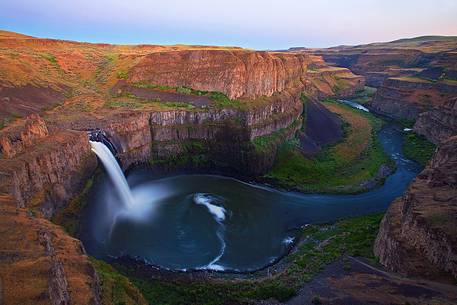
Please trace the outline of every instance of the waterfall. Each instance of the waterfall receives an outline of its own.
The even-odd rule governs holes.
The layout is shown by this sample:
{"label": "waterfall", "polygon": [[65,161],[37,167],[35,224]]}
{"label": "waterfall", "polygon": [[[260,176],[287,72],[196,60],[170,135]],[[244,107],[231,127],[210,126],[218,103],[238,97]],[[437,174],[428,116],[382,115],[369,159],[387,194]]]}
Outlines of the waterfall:
{"label": "waterfall", "polygon": [[128,208],[133,206],[133,197],[130,188],[122,171],[117,161],[109,149],[106,145],[100,142],[93,141],[89,141],[91,146],[91,150],[97,155],[102,162],[104,166],[107,171],[110,178],[114,184],[117,191],[124,205]]}

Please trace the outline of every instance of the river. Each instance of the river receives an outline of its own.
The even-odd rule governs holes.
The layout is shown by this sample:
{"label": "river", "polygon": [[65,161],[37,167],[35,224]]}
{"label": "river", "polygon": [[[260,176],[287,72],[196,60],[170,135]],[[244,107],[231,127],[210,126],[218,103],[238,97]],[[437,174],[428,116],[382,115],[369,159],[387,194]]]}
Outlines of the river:
{"label": "river", "polygon": [[180,175],[158,179],[149,170],[137,169],[130,172],[127,179],[137,206],[132,212],[114,213],[113,206],[119,205],[119,199],[110,180],[103,176],[92,189],[88,205],[83,214],[81,238],[89,254],[102,259],[127,255],[141,259],[148,263],[172,270],[206,269],[232,271],[252,271],[270,264],[289,250],[296,236],[295,228],[308,224],[330,222],[343,218],[385,211],[393,200],[402,194],[420,170],[419,165],[405,158],[402,153],[403,128],[390,122],[379,133],[379,139],[385,151],[396,163],[397,169],[380,187],[364,193],[351,195],[305,194],[293,192],[284,192],[269,187],[243,182],[232,178],[212,175]]}

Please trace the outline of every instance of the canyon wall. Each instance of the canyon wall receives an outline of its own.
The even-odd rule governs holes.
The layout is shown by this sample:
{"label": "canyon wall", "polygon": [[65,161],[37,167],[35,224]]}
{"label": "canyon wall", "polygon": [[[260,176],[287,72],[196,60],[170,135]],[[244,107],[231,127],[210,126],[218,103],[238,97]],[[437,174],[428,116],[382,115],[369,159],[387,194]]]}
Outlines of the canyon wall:
{"label": "canyon wall", "polygon": [[[343,68],[328,67],[320,57],[308,54],[290,54],[244,50],[239,48],[163,46],[120,46],[41,39],[0,31],[0,104],[4,106],[0,112],[0,208],[0,255],[1,293],[8,304],[101,304],[99,280],[80,242],[49,221],[65,207],[80,204],[77,199],[98,166],[95,154],[91,152],[87,131],[102,129],[117,149],[117,156],[125,170],[140,163],[156,168],[220,168],[245,177],[260,175],[272,166],[279,146],[286,140],[292,138],[301,127],[303,104],[300,98],[301,92],[311,99],[338,95],[347,96],[364,87],[364,79]],[[221,104],[203,93],[179,93],[174,87],[222,92],[227,95]],[[146,91],[116,94],[120,81],[130,86],[144,83]],[[162,99],[148,98],[152,95],[161,95]],[[19,286],[22,294],[16,293]]]}
{"label": "canyon wall", "polygon": [[28,305],[68,304],[79,305],[101,305],[99,279],[86,254],[80,241],[71,237],[60,227],[49,222],[29,210],[16,208],[12,199],[2,192],[0,200],[0,241],[1,245],[0,255],[1,303],[7,305],[15,304]]}
{"label": "canyon wall", "polygon": [[412,77],[406,77],[402,78],[387,78],[378,89],[371,105],[372,109],[377,112],[386,115],[399,119],[404,119],[414,121],[418,118],[420,114],[429,111],[434,107],[441,108],[444,104],[452,99],[457,97],[457,85],[449,84],[442,82],[434,82]]}
{"label": "canyon wall", "polygon": [[330,65],[348,68],[358,75],[363,75],[366,79],[367,86],[377,87],[381,86],[386,79],[390,77],[397,77],[409,74],[408,70],[398,69],[401,67],[413,67],[421,62],[421,58],[424,54],[420,50],[408,49],[397,49],[386,46],[374,47],[370,48],[370,44],[365,46],[322,49],[314,52],[317,55],[322,56],[325,61]]}
{"label": "canyon wall", "polygon": [[454,136],[445,141],[434,155],[427,167],[417,177],[403,196],[392,203],[382,221],[376,241],[374,250],[381,263],[391,270],[413,275],[419,275],[431,278],[439,278],[443,272],[447,272],[457,279],[457,153],[457,137]]}
{"label": "canyon wall", "polygon": [[450,137],[457,134],[457,98],[444,103],[442,107],[435,107],[430,111],[420,114],[414,126],[414,131],[424,136],[437,145],[446,140]]}
{"label": "canyon wall", "polygon": [[63,130],[53,134],[48,134],[47,127],[43,120],[38,115],[34,115],[25,120],[24,131],[21,132],[19,137],[15,137],[13,133],[6,131],[0,132],[0,150],[2,154],[0,161],[0,184],[6,193],[12,194],[19,207],[39,208],[45,217],[51,217],[56,209],[65,205],[68,201],[79,193],[87,180],[92,174],[96,167],[96,159],[90,149],[86,132]]}
{"label": "canyon wall", "polygon": [[296,86],[295,81],[300,81],[300,77],[306,74],[307,66],[311,61],[311,57],[267,52],[251,52],[243,50],[191,50],[189,51],[163,52],[152,53],[146,56],[130,70],[128,80],[134,82],[146,82],[174,87],[185,86],[201,90],[222,92],[231,98],[245,97],[254,98],[264,95],[270,96],[275,92],[283,91],[289,87]]}
{"label": "canyon wall", "polygon": [[372,86],[378,89],[370,106],[373,111],[401,120],[412,122],[418,120],[414,128],[416,132],[424,135],[429,140],[437,144],[451,135],[456,135],[455,131],[450,103],[457,97],[457,55],[455,51],[457,44],[455,37],[444,37],[427,36],[409,39],[405,39],[384,43],[377,43],[355,46],[344,46],[326,49],[311,50],[300,48],[290,49],[291,53],[311,53],[323,57],[327,64],[348,68],[355,73],[365,76],[367,85]]}
{"label": "canyon wall", "polygon": [[[293,54],[274,52],[257,52],[242,50],[190,50],[186,51],[164,52],[150,53],[129,70],[128,82],[142,82],[165,85],[172,87],[184,86],[200,90],[224,92],[231,99],[242,97],[254,99],[263,96],[270,96],[276,92],[280,92],[299,87],[303,88],[312,76],[308,68],[311,64],[315,66],[326,66],[319,57],[307,54]],[[347,74],[346,77],[351,76],[356,82],[360,82],[359,87],[363,87],[363,78]]]}

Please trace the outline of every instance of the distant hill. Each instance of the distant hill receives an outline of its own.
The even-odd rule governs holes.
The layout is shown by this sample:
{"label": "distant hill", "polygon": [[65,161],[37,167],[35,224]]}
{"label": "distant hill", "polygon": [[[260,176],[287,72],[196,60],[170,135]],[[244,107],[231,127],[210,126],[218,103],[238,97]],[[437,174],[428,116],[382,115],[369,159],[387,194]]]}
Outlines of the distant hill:
{"label": "distant hill", "polygon": [[457,36],[418,36],[420,37],[409,38],[405,38],[392,41],[389,43],[412,43],[423,42],[438,41],[442,42],[443,41],[455,41],[457,40]]}
{"label": "distant hill", "polygon": [[431,53],[451,51],[457,51],[457,36],[419,36],[421,37],[404,38],[388,42],[379,42],[357,45],[343,45],[326,48],[317,48],[295,47],[290,48],[286,51],[293,52],[311,51],[328,50],[358,50],[362,49],[366,50],[383,49],[407,49],[418,50],[427,53]]}

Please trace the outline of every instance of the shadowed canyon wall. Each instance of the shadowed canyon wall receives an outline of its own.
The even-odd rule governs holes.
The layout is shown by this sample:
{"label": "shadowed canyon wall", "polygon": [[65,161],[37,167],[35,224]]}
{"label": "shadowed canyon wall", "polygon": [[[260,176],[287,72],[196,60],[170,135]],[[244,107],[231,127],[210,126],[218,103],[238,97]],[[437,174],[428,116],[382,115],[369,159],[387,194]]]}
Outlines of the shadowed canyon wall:
{"label": "shadowed canyon wall", "polygon": [[445,141],[438,150],[423,172],[418,175],[404,195],[392,203],[381,224],[375,247],[375,253],[379,258],[381,263],[391,270],[409,274],[426,276],[431,278],[439,276],[444,271],[451,273],[457,279],[457,212],[457,137],[454,136]]}

